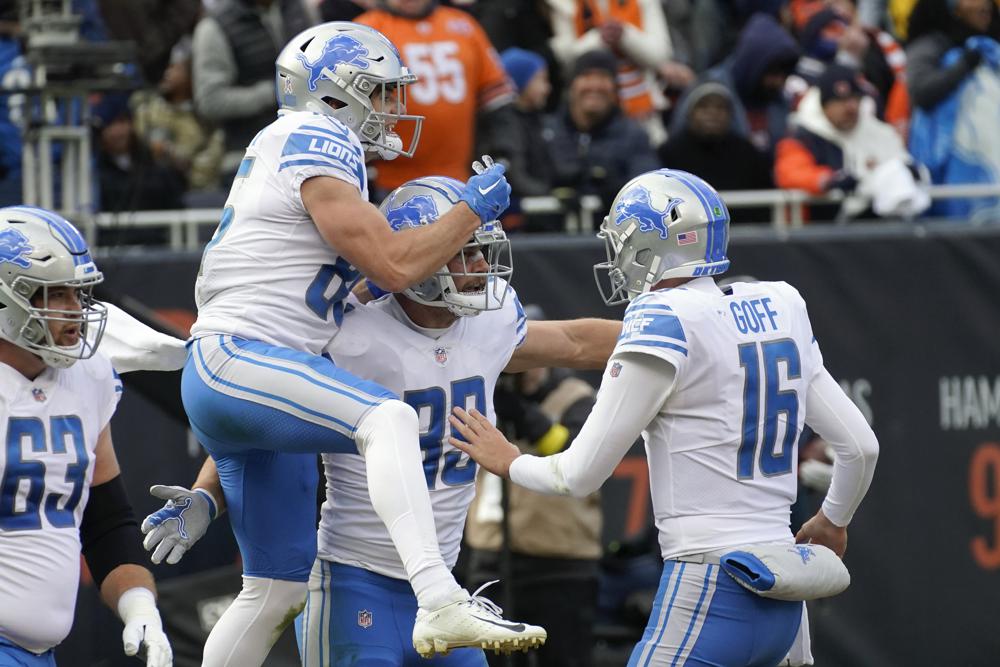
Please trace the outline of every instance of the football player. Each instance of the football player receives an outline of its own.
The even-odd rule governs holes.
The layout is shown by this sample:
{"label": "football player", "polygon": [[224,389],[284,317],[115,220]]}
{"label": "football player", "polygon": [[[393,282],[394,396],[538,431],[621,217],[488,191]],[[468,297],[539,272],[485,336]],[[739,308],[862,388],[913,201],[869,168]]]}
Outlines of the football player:
{"label": "football player", "polygon": [[68,221],[51,212],[25,205],[0,209],[0,432],[6,439],[0,451],[0,665],[55,666],[53,649],[70,631],[79,583],[81,550],[104,601],[118,613],[124,623],[123,642],[126,655],[144,653],[147,667],[170,667],[173,655],[156,606],[153,575],[145,568],[140,533],[122,483],[109,425],[123,388],[109,360],[97,352],[108,313],[91,298],[91,289],[103,279],[82,236]]}
{"label": "football player", "polygon": [[[641,432],[649,461],[652,498],[664,569],[648,625],[628,664],[775,665],[787,654],[804,616],[804,601],[817,593],[808,589],[820,580],[806,577],[798,593],[778,600],[745,589],[733,553],[777,553],[791,567],[815,557],[820,562],[825,551],[793,546],[795,542],[812,542],[832,550],[829,557],[838,569],[847,544],[847,527],[869,487],[878,455],[877,439],[862,415],[825,368],[803,300],[795,288],[783,282],[734,283],[720,290],[711,277],[729,269],[727,254],[729,214],[717,192],[703,180],[686,172],[662,169],[634,178],[619,192],[598,234],[606,241],[609,261],[595,266],[603,298],[609,304],[629,302],[618,343],[607,366],[593,411],[569,450],[544,459],[520,454],[478,409],[454,408],[452,445],[469,454],[486,469],[540,493],[587,495],[601,486]],[[837,452],[832,482],[820,511],[793,537],[789,527],[789,510],[796,497],[797,442],[805,422]],[[743,560],[753,574],[762,561]],[[760,591],[771,572],[759,572]]]}
{"label": "football player", "polygon": [[[321,353],[342,321],[347,295],[361,274],[388,290],[399,290],[425,279],[447,262],[484,222],[494,220],[510,201],[502,166],[486,165],[461,188],[461,201],[435,225],[393,233],[378,209],[368,203],[365,156],[413,155],[421,118],[405,115],[405,91],[416,79],[402,63],[397,49],[376,30],[351,23],[330,23],[311,28],[294,38],[277,57],[276,91],[280,109],[277,121],[262,129],[247,148],[214,238],[206,246],[196,286],[197,317],[182,380],[182,397],[192,430],[216,462],[244,566],[243,590],[212,630],[204,650],[204,664],[211,667],[260,665],[281,631],[302,608],[315,555],[314,491],[318,478],[314,453],[360,453],[364,457],[372,503],[400,554],[421,610],[436,613],[448,607],[449,628],[433,624],[440,614],[421,614],[416,630],[435,644],[435,633],[447,632],[443,646],[456,639],[454,628],[461,628],[463,641],[488,641],[502,648],[516,639],[494,610],[460,588],[440,555],[428,493],[421,471],[417,414],[387,389],[336,366]],[[394,127],[403,121],[415,125],[412,141],[405,147]]]}
{"label": "football player", "polygon": [[[447,418],[451,406],[475,406],[493,420],[493,390],[501,371],[516,372],[543,365],[603,368],[622,324],[618,321],[590,319],[528,323],[514,290],[504,280],[511,272],[502,264],[510,246],[501,229],[484,230],[432,277],[395,295],[387,295],[365,305],[352,304],[327,352],[339,367],[371,379],[399,394],[419,415],[424,478],[431,498],[439,543],[448,566],[455,566],[468,509],[474,495],[477,465],[449,444]],[[369,498],[365,461],[355,453],[324,453],[327,495],[319,530],[319,558],[313,568],[300,641],[304,665],[413,666],[428,664],[457,667],[486,665],[482,650],[460,650],[428,662],[417,656],[432,654],[432,639],[414,630],[412,619],[418,603],[406,579],[406,570]],[[433,223],[458,203],[463,184],[451,178],[431,177],[414,180],[395,190],[380,207],[394,231]],[[176,490],[194,499],[191,504],[177,503],[152,515],[143,527],[152,529],[146,543],[164,553],[178,549],[177,558],[202,535],[212,516],[210,504],[196,501],[188,490]],[[545,637],[537,629],[521,624],[507,624],[521,639],[510,646],[527,648]],[[208,461],[194,492],[212,493],[211,465]],[[483,300],[482,295],[493,293],[492,282],[507,298]],[[442,636],[450,648],[468,645]],[[179,536],[182,515],[188,537]]]}

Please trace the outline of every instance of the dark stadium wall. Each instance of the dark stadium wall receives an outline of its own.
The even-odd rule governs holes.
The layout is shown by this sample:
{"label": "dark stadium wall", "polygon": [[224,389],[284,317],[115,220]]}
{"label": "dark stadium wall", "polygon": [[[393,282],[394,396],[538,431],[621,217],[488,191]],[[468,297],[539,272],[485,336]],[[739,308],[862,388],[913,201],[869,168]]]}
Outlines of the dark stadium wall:
{"label": "dark stadium wall", "polygon": [[[842,596],[812,606],[814,650],[819,667],[950,665],[993,665],[1000,654],[1000,636],[995,631],[995,611],[1000,605],[1000,321],[1000,233],[983,229],[879,228],[857,231],[803,230],[777,242],[772,234],[738,233],[730,247],[733,274],[790,282],[803,294],[828,368],[870,418],[882,448],[873,486],[851,529],[847,560],[854,582]],[[115,440],[131,496],[141,517],[156,506],[145,491],[151,483],[190,484],[201,456],[182,427],[168,417],[126,376],[126,396],[114,421]],[[550,317],[620,316],[624,308],[605,307],[593,285],[592,264],[604,259],[604,249],[594,238],[516,238],[514,284],[523,303],[539,303]],[[193,311],[193,284],[199,257],[187,254],[102,257],[108,296],[127,294],[161,311]],[[648,481],[641,450],[635,447],[605,492],[607,540],[634,537],[649,525]],[[235,550],[225,525],[215,525],[209,541],[186,556],[181,573],[234,562]],[[79,617],[68,644],[84,652],[60,652],[60,664],[118,664],[110,648],[79,639],[82,632],[95,636],[94,622]],[[161,566],[155,573],[165,577],[177,572]]]}

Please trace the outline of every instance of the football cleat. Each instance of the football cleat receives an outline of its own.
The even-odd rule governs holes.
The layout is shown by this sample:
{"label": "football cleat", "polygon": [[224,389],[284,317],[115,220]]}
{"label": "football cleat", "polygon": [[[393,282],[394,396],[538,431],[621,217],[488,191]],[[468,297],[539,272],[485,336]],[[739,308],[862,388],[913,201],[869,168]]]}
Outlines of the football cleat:
{"label": "football cleat", "polygon": [[547,635],[545,629],[538,626],[507,620],[502,617],[502,609],[491,601],[478,595],[483,589],[495,582],[490,582],[477,589],[470,597],[465,590],[456,595],[456,599],[435,610],[418,610],[412,637],[414,648],[423,658],[430,658],[437,654],[447,655],[453,648],[476,647],[504,654],[519,650],[524,651],[544,645]]}

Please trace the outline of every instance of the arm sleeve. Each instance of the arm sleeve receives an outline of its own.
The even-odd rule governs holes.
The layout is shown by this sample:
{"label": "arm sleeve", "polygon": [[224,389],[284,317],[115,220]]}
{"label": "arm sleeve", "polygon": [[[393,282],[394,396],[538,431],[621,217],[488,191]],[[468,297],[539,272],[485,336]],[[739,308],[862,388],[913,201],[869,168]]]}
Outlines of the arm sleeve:
{"label": "arm sleeve", "polygon": [[635,63],[643,67],[652,69],[668,61],[672,54],[673,49],[667,23],[660,0],[645,0],[641,2],[642,22],[642,30],[630,24],[625,25],[621,44],[623,52]]}
{"label": "arm sleeve", "polygon": [[949,67],[942,67],[940,63],[942,52],[936,39],[929,36],[917,40],[911,44],[907,50],[907,73],[906,78],[911,100],[914,105],[929,110],[941,102],[955,90],[958,86],[979,63],[978,52],[969,52]]}
{"label": "arm sleeve", "polygon": [[822,506],[823,513],[836,525],[843,526],[848,525],[867,491],[872,480],[878,455],[879,446],[875,435],[859,410],[824,368],[815,376],[808,389],[806,406],[807,424],[834,448],[835,459],[832,483]]}
{"label": "arm sleeve", "polygon": [[236,85],[237,67],[229,42],[215,18],[207,17],[198,22],[193,35],[192,48],[192,74],[194,102],[199,114],[207,120],[215,122],[255,115],[275,105],[274,83],[269,79],[245,87]]}
{"label": "arm sleeve", "polygon": [[535,492],[583,497],[597,490],[610,475],[644,429],[660,410],[669,395],[674,383],[674,366],[664,359],[646,354],[622,353],[613,356],[608,366],[620,365],[615,377],[606,372],[593,410],[570,447],[562,452],[545,458],[526,455],[519,456],[510,467],[510,480]]}
{"label": "arm sleeve", "polygon": [[478,68],[479,80],[476,87],[477,107],[480,111],[487,112],[494,111],[513,102],[515,97],[514,87],[503,66],[496,51],[489,38],[478,24],[474,24],[474,40],[481,57],[481,62]]}

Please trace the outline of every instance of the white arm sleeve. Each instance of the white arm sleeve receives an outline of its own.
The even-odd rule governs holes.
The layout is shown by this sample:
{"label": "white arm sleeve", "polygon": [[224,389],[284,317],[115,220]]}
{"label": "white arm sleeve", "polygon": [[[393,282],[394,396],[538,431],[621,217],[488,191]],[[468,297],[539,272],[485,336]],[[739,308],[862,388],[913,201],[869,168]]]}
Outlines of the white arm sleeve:
{"label": "white arm sleeve", "polygon": [[104,303],[108,311],[108,319],[104,336],[100,344],[100,351],[108,357],[117,372],[123,373],[141,370],[162,371],[174,371],[183,367],[187,357],[185,341],[154,330],[112,304]]}
{"label": "white arm sleeve", "polygon": [[641,433],[661,409],[673,386],[675,371],[673,364],[659,357],[631,352],[614,355],[608,365],[617,363],[622,365],[614,378],[606,372],[593,409],[579,434],[566,451],[547,457],[520,455],[510,466],[510,480],[524,487],[539,493],[572,495],[582,497],[594,492],[604,483]]}
{"label": "white arm sleeve", "polygon": [[879,446],[875,435],[859,410],[824,367],[814,378],[808,389],[806,407],[806,423],[830,444],[836,453],[832,482],[822,506],[823,513],[837,526],[845,526],[849,524],[868,489],[873,477]]}

